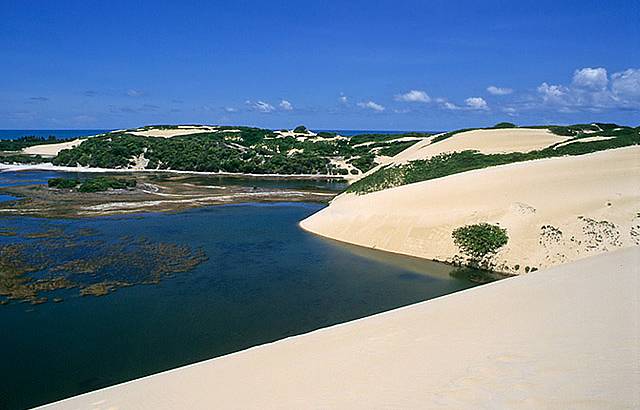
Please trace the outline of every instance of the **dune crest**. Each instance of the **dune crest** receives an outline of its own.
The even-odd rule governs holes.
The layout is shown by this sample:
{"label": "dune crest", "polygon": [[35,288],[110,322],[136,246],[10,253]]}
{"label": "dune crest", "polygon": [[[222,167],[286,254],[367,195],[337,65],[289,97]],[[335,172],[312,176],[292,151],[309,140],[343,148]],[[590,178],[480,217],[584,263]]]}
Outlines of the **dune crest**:
{"label": "dune crest", "polygon": [[[475,170],[361,195],[349,193],[338,196],[329,206],[301,222],[301,227],[311,232],[340,241],[392,252],[447,262],[466,260],[452,239],[452,231],[462,226],[486,222],[507,229],[509,241],[492,259],[493,269],[503,272],[517,274],[548,267],[621,248],[640,245],[640,148],[636,145],[581,155],[521,162]],[[416,159],[423,159],[445,152],[475,149],[490,153],[540,149],[565,139],[542,129],[500,129],[464,132],[435,143],[420,142],[394,157],[393,163],[399,164]]]}

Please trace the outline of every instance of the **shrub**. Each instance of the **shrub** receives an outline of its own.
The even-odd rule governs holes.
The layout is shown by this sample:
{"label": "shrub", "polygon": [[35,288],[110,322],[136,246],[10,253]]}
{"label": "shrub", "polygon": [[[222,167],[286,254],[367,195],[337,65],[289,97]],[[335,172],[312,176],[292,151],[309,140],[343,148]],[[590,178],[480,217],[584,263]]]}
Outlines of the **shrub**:
{"label": "shrub", "polygon": [[298,125],[293,131],[293,132],[298,133],[308,133],[308,129],[303,125]]}
{"label": "shrub", "polygon": [[136,180],[134,179],[121,178],[101,177],[89,179],[80,184],[78,191],[81,192],[98,192],[105,191],[111,189],[124,189],[131,188],[136,186]]}
{"label": "shrub", "polygon": [[493,128],[516,128],[518,127],[514,124],[509,122],[501,122],[494,125]]}
{"label": "shrub", "polygon": [[452,236],[456,245],[461,251],[469,256],[474,260],[481,261],[495,253],[498,249],[507,244],[508,238],[506,230],[496,225],[492,225],[487,223],[482,223],[478,224],[468,225],[456,229],[452,232]]}
{"label": "shrub", "polygon": [[53,178],[48,180],[48,185],[50,188],[65,189],[72,189],[79,185],[79,181],[76,179],[57,178]]}

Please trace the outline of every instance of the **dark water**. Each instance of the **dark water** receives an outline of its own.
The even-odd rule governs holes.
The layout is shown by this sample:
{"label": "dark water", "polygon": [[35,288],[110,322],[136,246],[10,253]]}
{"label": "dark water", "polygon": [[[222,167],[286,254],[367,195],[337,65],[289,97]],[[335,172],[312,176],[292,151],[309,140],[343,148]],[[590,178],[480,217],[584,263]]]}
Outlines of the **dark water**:
{"label": "dark water", "polygon": [[[105,297],[82,297],[68,290],[63,302],[34,305],[14,302],[0,307],[1,347],[3,355],[0,365],[0,408],[9,409],[34,406],[139,377],[402,306],[471,287],[471,282],[450,277],[451,267],[442,264],[345,245],[306,233],[298,227],[298,221],[319,210],[323,205],[302,203],[281,203],[216,206],[175,213],[68,220],[25,218],[0,218],[0,228],[31,231],[59,228],[74,230],[88,228],[95,232],[93,239],[106,239],[132,235],[204,249],[210,259],[189,272],[180,273],[155,285],[143,285],[120,289]],[[0,183],[18,179],[33,180],[43,176],[37,173],[0,173]],[[0,246],[16,240],[10,237],[0,237]]]}
{"label": "dark water", "polygon": [[47,137],[54,136],[60,139],[65,139],[78,137],[95,135],[111,131],[111,130],[100,129],[82,130],[0,130],[0,140],[5,139],[15,139],[20,137],[29,136]]}

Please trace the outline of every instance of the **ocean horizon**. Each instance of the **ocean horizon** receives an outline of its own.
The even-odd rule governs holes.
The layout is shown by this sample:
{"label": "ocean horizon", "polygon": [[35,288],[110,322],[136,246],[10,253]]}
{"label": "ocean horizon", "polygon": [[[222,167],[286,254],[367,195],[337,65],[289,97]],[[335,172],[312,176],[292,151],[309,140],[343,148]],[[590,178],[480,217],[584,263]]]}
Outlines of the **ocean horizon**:
{"label": "ocean horizon", "polygon": [[[114,128],[110,129],[0,129],[0,140],[4,140],[15,139],[28,136],[44,137],[45,138],[51,136],[61,139],[75,138],[85,136],[90,136],[108,132],[115,130],[120,128]],[[438,133],[442,131],[427,131],[405,130],[361,130],[347,129],[335,130],[318,129],[313,132],[335,132],[344,136],[351,136],[361,134],[398,134],[415,132],[426,133]]]}

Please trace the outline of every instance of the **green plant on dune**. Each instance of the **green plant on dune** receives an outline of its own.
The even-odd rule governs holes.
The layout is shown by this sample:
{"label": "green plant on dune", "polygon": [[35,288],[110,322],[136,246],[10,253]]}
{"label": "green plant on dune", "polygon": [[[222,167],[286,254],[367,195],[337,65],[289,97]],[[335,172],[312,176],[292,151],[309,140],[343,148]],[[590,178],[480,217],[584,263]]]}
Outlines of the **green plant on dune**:
{"label": "green plant on dune", "polygon": [[508,240],[507,230],[498,226],[486,223],[479,223],[456,228],[452,233],[455,245],[465,254],[478,263],[485,261],[498,251],[502,247],[507,244]]}

